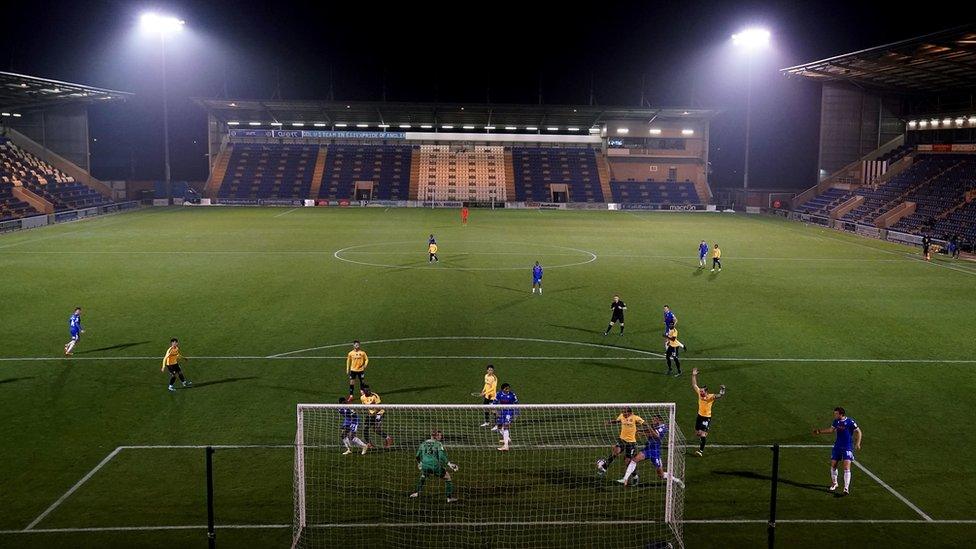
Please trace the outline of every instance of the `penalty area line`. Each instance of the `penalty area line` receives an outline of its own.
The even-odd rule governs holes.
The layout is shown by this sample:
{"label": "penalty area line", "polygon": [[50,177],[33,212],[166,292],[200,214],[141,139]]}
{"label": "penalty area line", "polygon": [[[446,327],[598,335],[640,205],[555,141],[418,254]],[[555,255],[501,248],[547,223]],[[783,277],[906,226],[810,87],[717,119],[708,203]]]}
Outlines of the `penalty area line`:
{"label": "penalty area line", "polygon": [[111,452],[99,463],[76,483],[72,486],[59,498],[29,524],[24,529],[24,531],[30,531],[40,522],[52,512],[99,471],[103,467],[117,455],[124,448],[118,447]]}
{"label": "penalty area line", "polygon": [[[665,524],[660,521],[641,520],[622,521],[552,521],[490,522],[426,522],[404,523],[337,523],[308,525],[309,529],[338,529],[378,527],[387,528],[462,527],[501,526],[588,526],[613,525]],[[94,527],[70,528],[56,528],[25,530],[0,530],[0,535],[120,532],[191,530],[206,530],[208,525],[140,526]],[[921,520],[917,519],[778,519],[776,524],[872,524],[967,525],[976,524],[976,519]],[[704,525],[715,524],[768,524],[768,519],[688,519],[680,521],[684,524]],[[214,528],[218,530],[277,529],[289,529],[295,527],[291,524],[217,524]]]}
{"label": "penalty area line", "polygon": [[908,499],[882,480],[865,466],[857,461],[853,461],[854,465],[863,472],[914,511],[922,517],[926,522],[933,522],[933,519]]}

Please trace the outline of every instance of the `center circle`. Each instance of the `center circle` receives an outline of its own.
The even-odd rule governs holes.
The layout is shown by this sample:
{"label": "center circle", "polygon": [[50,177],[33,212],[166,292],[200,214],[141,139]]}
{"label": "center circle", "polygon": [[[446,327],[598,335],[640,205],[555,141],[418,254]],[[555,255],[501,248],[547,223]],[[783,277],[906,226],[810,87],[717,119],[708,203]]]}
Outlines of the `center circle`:
{"label": "center circle", "polygon": [[[514,251],[450,251],[442,247],[440,252],[441,262],[447,266],[444,270],[467,271],[510,271],[530,269],[534,260],[530,259],[525,265],[498,267],[469,267],[452,264],[452,259],[474,256],[500,256],[513,255],[529,257],[533,255],[532,251],[522,252],[518,249],[545,249],[556,250],[548,253],[541,251],[536,254],[543,257],[547,255],[580,256],[581,260],[555,264],[542,264],[545,269],[563,268],[583,265],[594,262],[598,256],[590,251],[570,247],[546,244],[513,242],[487,241],[462,241],[451,245],[474,245],[505,246]],[[392,242],[370,243],[345,247],[334,252],[334,258],[344,262],[373,267],[404,269],[428,269],[433,268],[428,264],[426,250],[418,245],[417,241],[405,241],[403,242]],[[400,255],[404,254],[415,255],[419,258],[415,263],[397,264],[355,259],[349,256],[357,256],[384,255]],[[398,249],[387,251],[373,251],[372,249],[384,246],[401,246],[406,245],[416,248],[417,252]]]}

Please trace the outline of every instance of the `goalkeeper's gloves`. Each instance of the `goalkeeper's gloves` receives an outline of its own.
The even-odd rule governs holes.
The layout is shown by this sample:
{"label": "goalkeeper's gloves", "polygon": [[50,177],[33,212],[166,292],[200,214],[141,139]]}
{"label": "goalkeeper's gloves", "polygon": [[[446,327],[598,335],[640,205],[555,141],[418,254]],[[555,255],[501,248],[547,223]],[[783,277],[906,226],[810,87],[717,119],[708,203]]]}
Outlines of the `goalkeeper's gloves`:
{"label": "goalkeeper's gloves", "polygon": [[419,460],[417,463],[418,470],[422,470],[422,464]]}
{"label": "goalkeeper's gloves", "polygon": [[456,472],[459,468],[457,464],[450,462],[448,462],[448,466],[451,470]]}

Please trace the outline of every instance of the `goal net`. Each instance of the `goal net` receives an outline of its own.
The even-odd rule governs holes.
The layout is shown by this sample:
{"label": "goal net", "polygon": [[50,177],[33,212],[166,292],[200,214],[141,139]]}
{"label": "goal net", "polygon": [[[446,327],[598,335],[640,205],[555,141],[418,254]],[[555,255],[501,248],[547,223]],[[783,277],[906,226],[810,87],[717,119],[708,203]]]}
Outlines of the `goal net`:
{"label": "goal net", "polygon": [[[379,405],[384,413],[377,424],[367,405],[298,404],[295,447],[293,548],[317,548],[337,545],[400,547],[682,547],[682,521],[684,494],[684,439],[676,423],[674,403],[638,403],[630,404],[470,405]],[[625,485],[618,482],[628,473],[627,448],[609,460],[623,426],[613,422],[628,408],[647,423],[638,424],[634,456],[646,458],[635,465]],[[510,417],[507,451],[504,442],[505,418]],[[371,443],[364,455],[361,444]]]}

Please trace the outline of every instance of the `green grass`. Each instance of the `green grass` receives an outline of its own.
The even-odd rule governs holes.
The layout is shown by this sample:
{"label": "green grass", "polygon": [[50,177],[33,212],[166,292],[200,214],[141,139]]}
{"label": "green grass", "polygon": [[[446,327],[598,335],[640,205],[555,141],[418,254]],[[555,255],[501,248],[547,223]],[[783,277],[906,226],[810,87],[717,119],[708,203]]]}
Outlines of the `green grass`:
{"label": "green grass", "polygon": [[[289,444],[294,440],[296,402],[331,402],[346,389],[341,358],[296,360],[191,358],[185,369],[198,387],[170,395],[158,365],[170,337],[179,337],[189,357],[259,357],[330,345],[303,356],[341,357],[351,340],[483,336],[479,339],[424,339],[368,344],[371,383],[388,403],[472,403],[469,392],[478,390],[485,359],[381,359],[385,356],[493,356],[500,375],[526,403],[565,402],[675,401],[684,433],[691,436],[696,408],[688,377],[664,378],[661,359],[618,360],[660,349],[661,309],[666,302],[677,312],[682,340],[689,346],[683,368],[702,367],[704,382],[729,386],[729,396],[716,405],[711,444],[829,444],[809,435],[811,427],[828,425],[832,407],[843,404],[865,432],[859,462],[936,521],[976,520],[976,472],[964,418],[976,379],[974,357],[975,267],[940,259],[926,265],[908,248],[775,219],[717,214],[633,214],[621,212],[473,211],[470,226],[460,228],[455,210],[301,209],[200,208],[150,210],[0,236],[0,285],[3,289],[0,358],[49,356],[50,360],[0,360],[0,455],[5,465],[0,493],[0,547],[205,547],[203,530],[7,533],[24,528],[119,445]],[[123,450],[35,527],[39,529],[206,524],[203,450]],[[687,457],[686,546],[755,546],[765,543],[770,461],[768,449],[712,448],[704,459]],[[855,470],[852,496],[838,500],[825,493],[828,450],[789,448],[781,455],[780,520],[918,520],[919,515],[859,469]],[[292,452],[287,449],[219,450],[215,458],[217,524],[286,524],[292,522]],[[951,547],[969,544],[974,523],[783,523],[776,529],[783,546]],[[281,546],[290,543],[290,529],[222,530],[217,537],[223,546]],[[84,306],[85,335],[72,359],[59,358],[73,306]],[[602,337],[611,295],[619,292],[628,306],[626,336]],[[723,273],[699,272],[695,250],[702,237],[723,247]],[[544,296],[530,295],[530,266],[537,259],[547,267]],[[424,248],[428,232],[437,234],[442,263],[428,266]],[[343,544],[388,539],[344,533]],[[360,495],[352,486],[342,501],[355,506]],[[519,356],[559,356],[565,360],[518,360]],[[458,476],[459,493],[479,491]],[[708,521],[755,520],[735,525]],[[858,359],[846,362],[795,359]]]}

